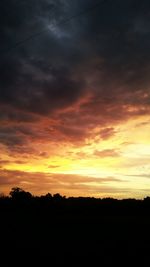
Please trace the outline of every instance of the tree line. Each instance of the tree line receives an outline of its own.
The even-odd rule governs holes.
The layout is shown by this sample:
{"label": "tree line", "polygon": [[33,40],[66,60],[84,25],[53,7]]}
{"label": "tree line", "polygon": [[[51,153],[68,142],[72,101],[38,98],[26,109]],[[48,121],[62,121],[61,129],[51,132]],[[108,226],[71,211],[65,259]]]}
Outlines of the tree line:
{"label": "tree line", "polygon": [[90,214],[106,214],[112,215],[119,214],[123,215],[130,214],[130,215],[137,214],[146,214],[150,215],[150,197],[148,196],[143,199],[136,199],[132,198],[124,199],[106,198],[82,197],[70,197],[62,196],[58,193],[54,194],[48,193],[44,195],[38,196],[34,196],[29,192],[22,189],[23,188],[15,187],[10,190],[9,196],[0,195],[0,209],[21,209],[36,210],[34,209],[53,212],[66,213],[80,213],[81,215]]}

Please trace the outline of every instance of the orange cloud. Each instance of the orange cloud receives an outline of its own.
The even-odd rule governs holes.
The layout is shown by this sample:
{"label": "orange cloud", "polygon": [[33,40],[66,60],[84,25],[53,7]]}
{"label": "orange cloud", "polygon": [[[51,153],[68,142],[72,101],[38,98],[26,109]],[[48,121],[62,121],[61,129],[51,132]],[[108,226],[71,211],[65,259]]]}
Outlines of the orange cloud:
{"label": "orange cloud", "polygon": [[16,171],[0,170],[0,182],[1,188],[6,194],[11,187],[18,186],[26,190],[30,191],[34,194],[41,194],[49,192],[55,193],[58,192],[63,194],[79,196],[91,194],[94,196],[94,194],[99,192],[99,194],[104,193],[112,192],[112,193],[116,192],[123,193],[125,189],[120,189],[114,185],[113,187],[108,184],[111,182],[115,184],[118,183],[122,183],[122,180],[113,177],[97,178],[91,177],[87,177],[79,175],[49,173],[46,174],[37,172],[38,173],[33,173],[20,171]]}

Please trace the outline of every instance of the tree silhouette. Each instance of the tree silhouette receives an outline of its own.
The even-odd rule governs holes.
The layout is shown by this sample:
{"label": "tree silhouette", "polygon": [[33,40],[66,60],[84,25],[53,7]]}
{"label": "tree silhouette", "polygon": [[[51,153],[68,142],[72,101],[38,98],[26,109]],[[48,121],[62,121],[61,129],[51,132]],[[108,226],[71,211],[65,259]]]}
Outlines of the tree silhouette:
{"label": "tree silhouette", "polygon": [[30,192],[27,192],[22,189],[18,187],[15,187],[11,189],[10,193],[9,193],[13,200],[22,201],[31,199],[32,195]]}

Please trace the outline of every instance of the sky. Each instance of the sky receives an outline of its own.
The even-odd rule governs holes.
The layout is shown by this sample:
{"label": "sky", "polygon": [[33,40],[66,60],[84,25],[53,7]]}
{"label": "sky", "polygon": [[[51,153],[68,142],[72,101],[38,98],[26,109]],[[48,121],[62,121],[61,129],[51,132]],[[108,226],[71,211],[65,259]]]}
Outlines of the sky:
{"label": "sky", "polygon": [[150,57],[150,1],[126,0],[40,0],[0,0],[0,30],[1,34],[0,51],[0,193],[8,194],[11,188],[17,186],[29,191],[35,195],[50,193],[58,193],[68,196],[111,197],[118,198],[143,198],[150,194]]}

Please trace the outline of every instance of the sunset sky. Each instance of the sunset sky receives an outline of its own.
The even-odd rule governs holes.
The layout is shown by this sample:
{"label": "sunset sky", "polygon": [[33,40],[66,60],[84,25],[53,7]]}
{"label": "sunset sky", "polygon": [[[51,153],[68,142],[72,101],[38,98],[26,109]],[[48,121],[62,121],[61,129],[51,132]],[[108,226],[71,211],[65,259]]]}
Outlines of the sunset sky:
{"label": "sunset sky", "polygon": [[0,7],[1,12],[0,21],[1,34],[0,51],[0,193],[8,194],[12,187],[18,186],[36,195],[51,193],[58,193],[68,196],[85,196],[104,197],[127,198],[131,197],[140,198],[150,195],[150,1],[124,0],[107,0],[103,1],[89,0],[0,0]]}

